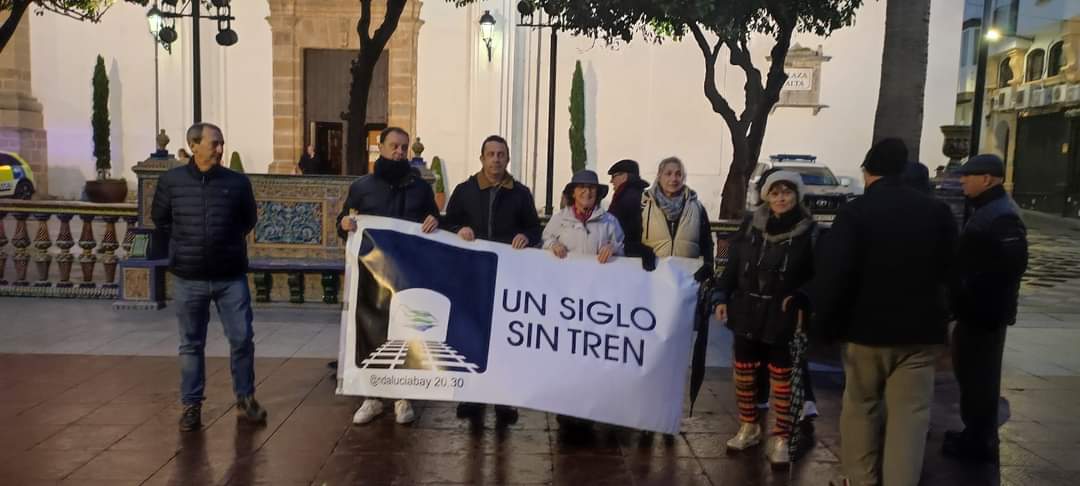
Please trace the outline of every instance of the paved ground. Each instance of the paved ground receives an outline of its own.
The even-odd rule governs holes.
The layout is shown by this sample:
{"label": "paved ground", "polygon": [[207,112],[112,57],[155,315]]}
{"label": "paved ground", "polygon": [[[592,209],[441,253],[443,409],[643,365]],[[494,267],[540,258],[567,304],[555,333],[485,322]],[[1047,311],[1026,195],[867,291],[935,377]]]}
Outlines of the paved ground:
{"label": "paved ground", "polygon": [[[693,418],[685,419],[681,435],[644,440],[639,433],[601,427],[585,439],[564,436],[550,415],[525,410],[518,425],[496,430],[490,417],[479,425],[456,419],[449,403],[428,403],[420,411],[421,418],[413,426],[396,426],[389,416],[363,428],[348,424],[357,399],[336,396],[324,362],[336,354],[339,315],[335,309],[315,306],[259,308],[256,316],[258,396],[271,413],[268,426],[253,428],[234,422],[227,361],[210,358],[205,431],[188,434],[177,433],[176,331],[171,312],[114,312],[107,303],[0,298],[0,485],[78,484],[89,485],[316,484],[607,484],[708,485],[823,484],[836,472],[841,375],[818,365],[814,376],[823,415],[818,421],[816,447],[789,473],[771,471],[759,454],[727,455],[722,445],[737,427],[729,369],[712,368]],[[1020,323],[1009,332],[1005,362],[1002,462],[1000,468],[966,466],[943,459],[938,452],[943,430],[959,425],[955,383],[946,369],[939,374],[923,485],[1075,485],[1080,466],[1080,321],[1079,232],[1034,224],[1032,268],[1023,290]],[[716,331],[710,361],[719,367],[729,364],[729,335]],[[208,354],[225,357],[227,349],[219,326],[210,335]]]}

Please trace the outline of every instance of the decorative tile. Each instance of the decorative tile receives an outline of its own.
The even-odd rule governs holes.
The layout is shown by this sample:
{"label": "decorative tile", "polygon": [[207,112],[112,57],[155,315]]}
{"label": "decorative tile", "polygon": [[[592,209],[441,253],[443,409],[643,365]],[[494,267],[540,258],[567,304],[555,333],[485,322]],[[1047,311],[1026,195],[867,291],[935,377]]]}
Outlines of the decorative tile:
{"label": "decorative tile", "polygon": [[258,222],[255,229],[255,243],[295,244],[300,245],[321,245],[323,240],[322,236],[323,224],[323,205],[319,202],[259,201],[257,205],[258,211]]}

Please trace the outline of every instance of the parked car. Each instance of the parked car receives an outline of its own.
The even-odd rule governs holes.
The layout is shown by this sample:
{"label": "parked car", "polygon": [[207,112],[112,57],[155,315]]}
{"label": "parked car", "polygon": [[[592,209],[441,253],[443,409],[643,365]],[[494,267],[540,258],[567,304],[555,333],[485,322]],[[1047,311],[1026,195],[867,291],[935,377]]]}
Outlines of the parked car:
{"label": "parked car", "polygon": [[29,200],[36,191],[36,186],[30,165],[16,153],[0,151],[0,197],[5,197]]}
{"label": "parked car", "polygon": [[[806,189],[803,199],[805,206],[813,213],[815,220],[827,224],[832,222],[840,206],[858,196],[853,179],[846,177],[836,177],[827,165],[817,163],[817,156],[801,154],[777,154],[770,156],[767,162],[758,163],[751,176],[751,187],[755,187],[764,172],[774,167],[799,173]],[[747,194],[747,209],[752,209],[758,205],[760,197],[757,191],[750,190]]]}

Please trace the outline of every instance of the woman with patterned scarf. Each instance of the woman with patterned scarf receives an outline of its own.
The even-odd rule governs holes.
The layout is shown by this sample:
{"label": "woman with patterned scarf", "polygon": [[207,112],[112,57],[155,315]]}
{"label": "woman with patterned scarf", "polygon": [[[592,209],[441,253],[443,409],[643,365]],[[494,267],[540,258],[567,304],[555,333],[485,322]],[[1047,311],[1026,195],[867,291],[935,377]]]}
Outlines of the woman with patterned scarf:
{"label": "woman with patterned scarf", "polygon": [[734,377],[741,429],[727,443],[728,450],[741,451],[761,443],[763,433],[758,420],[756,373],[763,366],[768,366],[772,397],[771,406],[775,420],[764,454],[773,465],[786,465],[789,461],[789,446],[796,415],[791,408],[791,378],[793,366],[789,345],[795,331],[796,320],[792,312],[783,311],[782,301],[813,276],[813,245],[817,228],[811,214],[802,204],[803,184],[799,174],[781,170],[768,175],[760,190],[763,203],[751,214],[744,230],[735,235],[730,243],[727,263],[714,291],[715,317],[720,321],[725,321],[734,334]]}
{"label": "woman with patterned scarf", "polygon": [[653,251],[655,257],[677,256],[696,259],[703,258],[704,263],[695,274],[695,280],[703,283],[713,275],[714,245],[710,229],[708,216],[696,193],[686,185],[686,172],[682,161],[676,157],[667,157],[660,162],[655,182],[642,196],[642,243]]}

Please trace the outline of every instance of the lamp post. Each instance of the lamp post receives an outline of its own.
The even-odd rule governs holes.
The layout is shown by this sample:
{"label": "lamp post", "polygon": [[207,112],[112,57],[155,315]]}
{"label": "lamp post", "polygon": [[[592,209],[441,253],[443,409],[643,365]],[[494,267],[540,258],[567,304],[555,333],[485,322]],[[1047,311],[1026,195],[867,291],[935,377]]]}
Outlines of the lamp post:
{"label": "lamp post", "polygon": [[986,34],[977,36],[978,52],[972,111],[971,138],[969,145],[969,155],[974,156],[979,154],[982,120],[982,109],[984,101],[988,55],[988,44],[993,0],[984,0],[984,4],[981,25]]}
{"label": "lamp post", "polygon": [[548,17],[548,22],[533,21],[533,15],[535,11],[534,5],[528,0],[521,0],[517,5],[517,9],[520,15],[520,20],[517,26],[542,29],[551,28],[549,71],[548,125],[546,198],[545,199],[544,213],[549,216],[553,213],[553,198],[555,115],[556,76],[557,50],[557,33],[561,26],[558,22],[551,22],[558,12],[553,10],[547,11]]}
{"label": "lamp post", "polygon": [[491,15],[489,10],[485,10],[479,21],[482,39],[486,47],[487,55],[489,63],[492,61],[492,43],[494,27],[496,23],[495,18]]}
{"label": "lamp post", "polygon": [[147,18],[149,30],[153,40],[154,53],[155,101],[155,128],[154,132],[155,136],[159,133],[160,127],[159,88],[159,78],[158,45],[160,41],[159,36],[163,22],[161,12],[156,4],[147,12]]}
{"label": "lamp post", "polygon": [[188,17],[192,19],[192,53],[193,75],[193,122],[198,123],[202,121],[201,98],[201,63],[200,40],[200,20],[205,19],[217,21],[218,33],[215,39],[219,45],[226,47],[233,45],[239,40],[235,31],[231,29],[231,21],[236,19],[231,14],[230,0],[210,0],[216,11],[216,15],[201,15],[201,8],[202,0],[190,0],[191,10],[190,14],[182,12],[183,6],[177,7],[178,0],[161,0],[165,10],[159,11],[165,25],[158,31],[158,37],[168,50],[172,42],[176,41],[178,36],[175,27],[175,19]]}

